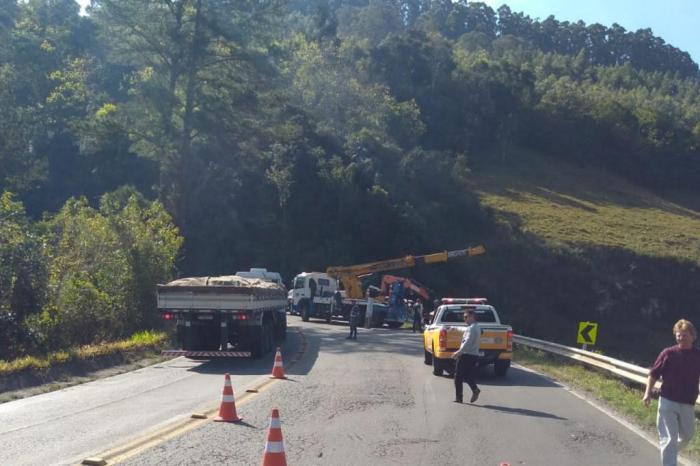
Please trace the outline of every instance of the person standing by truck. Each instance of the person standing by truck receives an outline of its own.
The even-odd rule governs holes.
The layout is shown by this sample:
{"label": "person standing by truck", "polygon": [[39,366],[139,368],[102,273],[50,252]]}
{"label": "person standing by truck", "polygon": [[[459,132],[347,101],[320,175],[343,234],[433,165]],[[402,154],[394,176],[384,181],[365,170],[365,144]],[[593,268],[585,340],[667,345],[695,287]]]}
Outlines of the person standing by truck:
{"label": "person standing by truck", "polygon": [[661,456],[663,466],[676,466],[678,451],[692,439],[695,429],[695,419],[694,406],[699,393],[700,371],[700,350],[693,345],[698,336],[694,326],[689,320],[681,319],[672,327],[677,344],[661,351],[650,371],[642,401],[647,408],[650,404],[655,383],[658,379],[662,379],[657,415],[657,426]]}
{"label": "person standing by truck", "polygon": [[418,300],[416,300],[412,307],[413,317],[413,322],[412,333],[418,332],[422,332],[422,312],[421,307]]}
{"label": "person standing by truck", "polygon": [[355,302],[351,309],[349,321],[350,330],[350,334],[346,339],[357,339],[357,327],[360,321],[360,314],[359,307]]}
{"label": "person standing by truck", "polygon": [[463,399],[463,383],[466,382],[472,391],[471,403],[477,401],[480,391],[474,379],[474,375],[478,364],[480,340],[480,331],[479,326],[476,322],[476,317],[473,309],[465,309],[463,316],[467,326],[464,331],[461,342],[461,346],[451,357],[456,360],[456,367],[454,379],[455,391],[455,402],[462,403]]}

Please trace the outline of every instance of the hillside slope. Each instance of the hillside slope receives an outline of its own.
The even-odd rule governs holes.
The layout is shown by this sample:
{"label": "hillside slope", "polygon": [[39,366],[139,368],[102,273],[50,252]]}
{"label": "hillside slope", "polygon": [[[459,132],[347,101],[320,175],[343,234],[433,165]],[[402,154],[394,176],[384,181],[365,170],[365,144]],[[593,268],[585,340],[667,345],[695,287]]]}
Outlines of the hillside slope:
{"label": "hillside slope", "polygon": [[521,153],[502,164],[475,163],[472,188],[497,225],[500,233],[490,241],[490,255],[480,271],[479,289],[498,299],[517,332],[574,346],[578,321],[599,322],[598,350],[646,364],[661,347],[672,344],[671,325],[680,317],[690,318],[700,325],[700,273],[700,210],[692,207],[698,205],[699,195],[674,196],[675,201],[637,186],[597,168],[578,167],[530,153]]}
{"label": "hillside slope", "polygon": [[[475,178],[474,187],[484,205],[494,210],[501,221],[519,225],[521,229],[539,237],[552,246],[581,247],[600,246],[623,249],[642,256],[671,258],[692,261],[700,265],[700,211],[666,199],[597,168],[580,168],[549,158],[544,158],[531,154],[523,154],[505,166],[483,167]],[[696,198],[684,199],[686,205],[697,205],[700,198],[698,194]]]}

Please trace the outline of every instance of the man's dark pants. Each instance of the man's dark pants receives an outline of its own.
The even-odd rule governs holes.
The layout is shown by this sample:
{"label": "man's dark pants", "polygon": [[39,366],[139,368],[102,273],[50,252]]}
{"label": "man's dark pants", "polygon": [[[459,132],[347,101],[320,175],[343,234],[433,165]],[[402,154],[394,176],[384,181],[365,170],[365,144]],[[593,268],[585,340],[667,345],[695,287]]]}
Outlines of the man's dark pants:
{"label": "man's dark pants", "polygon": [[474,355],[462,354],[456,362],[456,367],[454,379],[456,399],[461,400],[463,397],[463,382],[467,383],[472,391],[476,391],[478,387],[474,380],[474,376],[477,369],[478,357]]}
{"label": "man's dark pants", "polygon": [[413,323],[412,332],[415,333],[416,331],[420,332],[422,331],[421,322],[420,320],[414,320]]}

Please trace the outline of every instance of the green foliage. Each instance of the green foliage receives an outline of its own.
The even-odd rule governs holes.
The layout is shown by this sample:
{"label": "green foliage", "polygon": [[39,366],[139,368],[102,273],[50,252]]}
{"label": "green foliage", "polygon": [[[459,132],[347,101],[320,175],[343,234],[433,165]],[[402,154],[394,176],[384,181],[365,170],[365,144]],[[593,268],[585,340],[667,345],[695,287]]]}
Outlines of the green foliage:
{"label": "green foliage", "polygon": [[26,217],[24,207],[20,202],[14,201],[11,193],[5,191],[0,197],[0,333],[4,336],[0,341],[0,354],[12,357],[25,351],[31,346],[31,337],[21,323],[27,315],[37,311],[43,299],[43,285],[46,273],[46,266],[41,253],[41,243],[38,238],[36,230]]}
{"label": "green foliage", "polygon": [[165,282],[171,277],[173,266],[183,241],[174,225],[170,216],[159,202],[149,203],[131,189],[105,194],[101,201],[100,211],[109,221],[112,228],[118,236],[120,245],[127,250],[126,259],[128,263],[131,285],[125,298],[127,303],[126,330],[132,332],[141,328],[150,328],[157,325],[157,314],[149,311],[155,308],[155,284]]}
{"label": "green foliage", "polygon": [[100,211],[90,208],[85,199],[71,199],[59,213],[45,225],[46,254],[49,269],[47,303],[41,312],[28,318],[27,324],[38,336],[40,347],[46,350],[106,341],[121,337],[138,329],[156,325],[153,299],[156,283],[169,279],[182,240],[159,203],[148,203],[128,189],[103,196]]}
{"label": "green foliage", "polygon": [[[630,32],[620,27],[530,18],[503,5],[496,11],[481,2],[365,0],[301,1],[259,0],[94,0],[87,16],[81,16],[74,1],[11,2],[0,11],[0,190],[17,193],[3,201],[7,218],[1,226],[0,305],[16,352],[112,339],[155,324],[153,285],[168,279],[176,262],[180,274],[218,274],[259,265],[291,277],[298,272],[481,243],[505,253],[415,273],[444,292],[496,295],[526,328],[554,333],[590,308],[613,320],[615,307],[644,319],[670,318],[663,308],[684,307],[697,297],[697,286],[683,276],[698,261],[694,234],[700,157],[700,85],[696,63],[646,30]],[[547,179],[532,181],[529,170],[539,170],[576,188],[567,171],[577,169],[596,178],[650,191],[631,198],[597,184],[584,193],[553,189]],[[518,317],[531,304],[539,309],[566,308],[559,316]],[[668,204],[669,187],[687,190],[683,203]],[[633,261],[640,275],[627,287],[624,270]],[[547,187],[545,191],[511,182],[513,176]],[[549,157],[526,168],[530,152]],[[559,283],[554,291],[542,284]]]}
{"label": "green foliage", "polygon": [[42,312],[39,319],[39,325],[47,346],[51,349],[102,341],[111,336],[123,335],[127,322],[126,307],[128,303],[126,293],[133,285],[125,248],[106,218],[90,207],[85,199],[75,199],[69,201],[48,226],[50,238],[47,250],[50,262],[48,288],[50,292],[50,303]]}

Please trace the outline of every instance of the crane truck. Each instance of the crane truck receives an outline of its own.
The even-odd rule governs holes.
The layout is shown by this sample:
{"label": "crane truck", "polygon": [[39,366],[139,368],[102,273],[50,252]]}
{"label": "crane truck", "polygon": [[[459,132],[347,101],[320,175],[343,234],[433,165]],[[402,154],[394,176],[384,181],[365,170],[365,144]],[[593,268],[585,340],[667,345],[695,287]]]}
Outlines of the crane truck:
{"label": "crane truck", "polygon": [[[328,267],[325,273],[321,272],[304,272],[296,276],[293,282],[292,297],[292,311],[299,313],[304,321],[308,321],[312,317],[322,319],[330,322],[333,316],[348,320],[351,307],[356,303],[364,311],[367,305],[367,301],[364,295],[361,278],[369,274],[412,267],[423,264],[431,264],[445,262],[458,258],[483,254],[487,251],[483,245],[479,246],[418,256],[411,255],[393,259],[348,266],[336,266]],[[382,325],[381,312],[373,313],[373,326]],[[335,292],[341,288],[343,293],[341,302],[334,298]]]}
{"label": "crane truck", "polygon": [[380,295],[387,297],[388,305],[383,321],[391,328],[398,328],[405,322],[409,321],[412,316],[405,304],[404,299],[408,292],[412,293],[417,297],[428,303],[430,297],[430,293],[428,289],[412,279],[387,274],[382,276]]}

